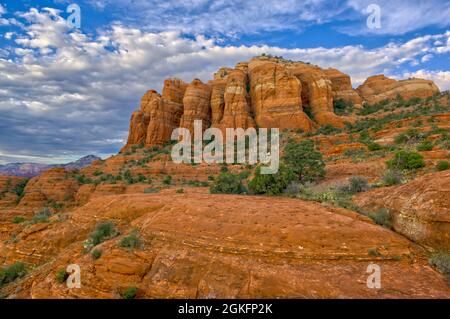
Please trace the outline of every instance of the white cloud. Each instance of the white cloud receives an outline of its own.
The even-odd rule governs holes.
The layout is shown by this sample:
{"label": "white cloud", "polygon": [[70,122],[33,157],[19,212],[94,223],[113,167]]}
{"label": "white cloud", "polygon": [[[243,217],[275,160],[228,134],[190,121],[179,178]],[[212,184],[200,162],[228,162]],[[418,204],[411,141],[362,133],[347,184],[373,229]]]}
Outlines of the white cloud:
{"label": "white cloud", "polygon": [[77,30],[69,29],[57,13],[32,9],[21,16],[25,21],[22,32],[18,31],[15,38],[16,46],[9,51],[22,54],[0,58],[0,136],[0,147],[5,153],[12,154],[18,149],[26,150],[25,156],[62,156],[77,156],[92,153],[111,153],[117,151],[126,139],[129,118],[133,109],[138,107],[139,99],[146,90],[152,88],[160,90],[165,77],[176,76],[190,82],[195,76],[207,81],[220,66],[230,66],[265,52],[283,56],[290,59],[308,61],[323,67],[335,67],[351,75],[355,86],[368,76],[379,73],[400,74],[404,72],[403,66],[415,61],[420,61],[428,54],[438,55],[448,48],[450,33],[419,37],[404,43],[392,43],[375,49],[367,49],[359,45],[334,48],[314,48],[288,49],[265,46],[220,46],[212,40],[198,35],[195,39],[182,37],[179,32],[150,32],[116,24],[93,35],[86,35]]}
{"label": "white cloud", "polygon": [[[450,1],[446,0],[433,0],[421,1],[399,0],[347,0],[348,6],[358,12],[362,12],[365,18],[362,22],[349,27],[342,28],[348,33],[355,34],[375,33],[382,34],[403,34],[430,26],[447,27],[450,23]],[[366,20],[369,14],[365,13],[366,8],[371,4],[377,4],[381,10],[381,29],[369,29],[366,25]]]}
{"label": "white cloud", "polygon": [[[299,31],[312,24],[320,24],[339,21],[342,25],[338,30],[351,34],[403,34],[431,26],[445,27],[450,25],[450,0],[442,0],[413,1],[409,0],[337,0],[333,1],[319,0],[251,0],[147,0],[87,0],[91,5],[100,10],[108,10],[117,19],[129,22],[154,31],[167,30],[177,30],[197,34],[205,33],[226,36],[234,36],[244,34],[251,34],[266,31],[290,30]],[[381,29],[369,29],[365,23],[369,15],[366,11],[369,4],[378,4],[381,9]],[[127,16],[123,18],[123,10],[127,10]]]}
{"label": "white cloud", "polygon": [[[174,30],[197,34],[205,33],[232,36],[239,34],[250,34],[262,31],[297,30],[310,23],[323,23],[340,14],[347,8],[344,0],[333,1],[317,0],[285,0],[281,1],[276,0],[177,0],[88,0],[93,7],[103,10],[108,9],[115,14],[115,18],[123,21],[132,22],[136,25],[155,31],[166,30]],[[129,10],[125,18],[122,14],[124,9]]]}
{"label": "white cloud", "polygon": [[6,13],[7,11],[5,7],[1,4],[0,5],[0,16]]}

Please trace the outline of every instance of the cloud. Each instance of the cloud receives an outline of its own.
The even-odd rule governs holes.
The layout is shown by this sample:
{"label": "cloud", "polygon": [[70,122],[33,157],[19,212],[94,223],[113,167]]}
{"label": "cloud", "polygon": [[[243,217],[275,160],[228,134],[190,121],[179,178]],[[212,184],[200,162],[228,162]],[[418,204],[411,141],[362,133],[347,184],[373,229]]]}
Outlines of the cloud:
{"label": "cloud", "polygon": [[[65,158],[70,159],[92,153],[99,155],[115,153],[125,143],[131,112],[139,106],[139,98],[150,88],[161,90],[164,78],[174,76],[179,77],[188,82],[197,76],[206,82],[220,66],[233,66],[238,62],[263,53],[269,53],[291,59],[307,61],[325,67],[336,67],[351,75],[355,86],[368,76],[379,73],[392,74],[401,74],[405,72],[404,66],[415,61],[420,64],[427,54],[439,55],[448,52],[450,33],[422,36],[403,43],[390,43],[379,48],[367,49],[360,45],[331,48],[312,48],[292,49],[264,46],[220,46],[213,40],[202,36],[184,37],[178,31],[152,32],[117,24],[89,35],[68,27],[57,11],[32,9],[21,15],[22,29],[15,31],[15,46],[7,48],[9,55],[0,59],[0,146],[1,157],[19,161],[25,156],[40,157],[43,161]],[[201,5],[202,1],[197,1],[195,5]]]}
{"label": "cloud", "polygon": [[[100,10],[111,12],[114,17],[153,31],[170,30],[176,30],[188,33],[226,36],[236,36],[261,32],[287,30],[300,31],[311,25],[324,24],[330,22],[338,22],[342,25],[337,29],[345,33],[354,35],[367,34],[403,34],[431,26],[444,27],[450,25],[450,0],[429,0],[425,1],[395,0],[340,0],[333,1],[319,0],[280,0],[159,0],[86,0],[90,5]],[[381,12],[381,29],[371,29],[367,27],[366,22],[370,14],[367,10],[368,6],[375,3],[380,6]],[[127,9],[127,17],[123,17],[123,11]]]}
{"label": "cloud", "polygon": [[[347,33],[356,35],[369,33],[401,35],[415,30],[419,30],[430,26],[445,27],[450,25],[450,1],[446,0],[433,0],[421,1],[399,0],[348,0],[347,5],[354,10],[361,13],[366,18],[362,21],[356,21],[356,23],[349,26],[345,26],[341,30]],[[366,10],[370,4],[377,4],[381,10],[381,28],[377,29],[371,29],[366,26],[367,17],[371,14]]]}
{"label": "cloud", "polygon": [[[182,31],[186,33],[231,36],[257,33],[263,31],[298,30],[312,23],[325,23],[346,9],[345,1],[341,0],[332,2],[321,0],[286,0],[282,1],[276,0],[255,0],[251,1],[243,0],[161,0],[149,1],[145,0],[87,0],[91,5],[100,10],[109,10],[116,18],[153,31],[170,30]],[[125,8],[128,12],[127,17],[123,17],[122,13]]]}

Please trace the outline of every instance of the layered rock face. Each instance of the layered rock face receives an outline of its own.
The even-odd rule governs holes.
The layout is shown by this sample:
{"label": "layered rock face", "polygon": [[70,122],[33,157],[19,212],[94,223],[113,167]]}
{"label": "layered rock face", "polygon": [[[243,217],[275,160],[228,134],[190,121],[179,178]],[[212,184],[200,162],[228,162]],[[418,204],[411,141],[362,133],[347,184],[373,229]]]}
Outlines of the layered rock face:
{"label": "layered rock face", "polygon": [[377,189],[356,196],[355,201],[358,205],[366,209],[375,211],[381,208],[387,208],[392,216],[394,230],[416,242],[433,248],[450,250],[450,171],[429,174],[404,185],[394,187]]}
{"label": "layered rock face", "polygon": [[398,81],[381,76],[370,77],[355,91],[352,86],[350,77],[336,69],[325,69],[306,63],[262,56],[238,64],[233,68],[221,68],[214,75],[214,79],[205,83],[196,78],[189,85],[178,79],[165,80],[162,95],[151,89],[143,96],[140,109],[131,116],[129,138],[123,151],[136,144],[144,144],[148,146],[164,144],[169,140],[173,130],[178,127],[189,128],[192,132],[194,120],[202,120],[204,130],[210,126],[222,129],[258,127],[286,129],[300,129],[306,132],[312,131],[324,125],[330,125],[340,128],[350,119],[334,114],[333,101],[341,99],[359,107],[365,102],[372,104],[387,98],[395,98],[399,93],[405,100],[413,96],[423,98],[428,97],[439,91],[435,84],[431,81],[417,79]]}
{"label": "layered rock face", "polygon": [[180,127],[189,129],[193,133],[194,121],[197,120],[201,120],[202,122],[203,129],[209,128],[210,124],[210,108],[211,88],[206,84],[205,84],[198,79],[194,79],[188,86],[186,90],[185,94],[183,98],[183,114],[180,123]]}
{"label": "layered rock face", "polygon": [[362,103],[362,99],[356,90],[353,89],[351,82],[350,76],[339,71],[340,70],[330,68],[325,70],[324,71],[327,77],[330,79],[332,88],[333,95],[333,99],[336,100],[341,99],[345,101],[348,101],[353,103],[355,107],[360,107]]}
{"label": "layered rock face", "polygon": [[[367,218],[347,210],[321,206],[317,203],[286,198],[227,195],[215,195],[198,193],[176,194],[172,193],[146,195],[138,194],[99,197],[69,214],[65,220],[55,223],[34,225],[30,228],[16,229],[19,241],[8,243],[0,242],[4,263],[10,264],[18,260],[39,266],[28,276],[1,289],[1,293],[12,298],[118,298],[129,286],[138,288],[138,298],[416,298],[449,298],[449,292],[446,278],[426,265],[426,256],[421,248],[399,235],[376,225]],[[83,251],[83,243],[99,222],[113,220],[121,235],[106,240],[95,248],[102,252],[101,257],[95,260]],[[70,263],[80,265],[82,286],[78,289],[68,289],[66,285],[57,282],[55,274]],[[367,288],[367,266],[376,262],[382,269],[382,289]],[[141,243],[140,248],[132,250],[119,247],[120,240],[137,230]],[[378,250],[379,256],[374,256],[368,252],[369,248]]]}
{"label": "layered rock face", "polygon": [[21,200],[18,206],[20,208],[33,208],[44,207],[49,202],[57,203],[70,201],[74,200],[74,196],[79,187],[78,182],[73,179],[67,179],[67,171],[63,168],[53,168],[43,173],[39,176],[32,178],[25,187],[25,195]]}
{"label": "layered rock face", "polygon": [[255,113],[256,122],[259,127],[276,127],[281,129],[290,128],[299,128],[305,131],[310,131],[314,128],[314,124],[303,111],[301,94],[302,90],[302,86],[301,81],[288,70],[284,65],[274,62],[269,62],[262,60],[252,60],[249,65],[250,87],[252,102],[252,107]]}
{"label": "layered rock face", "polygon": [[361,97],[370,104],[374,104],[386,99],[393,99],[400,95],[403,99],[408,99],[412,97],[426,98],[431,96],[439,91],[438,87],[433,83],[433,81],[421,79],[411,79],[398,81],[387,77],[383,75],[377,75],[368,78],[363,84],[356,89]]}

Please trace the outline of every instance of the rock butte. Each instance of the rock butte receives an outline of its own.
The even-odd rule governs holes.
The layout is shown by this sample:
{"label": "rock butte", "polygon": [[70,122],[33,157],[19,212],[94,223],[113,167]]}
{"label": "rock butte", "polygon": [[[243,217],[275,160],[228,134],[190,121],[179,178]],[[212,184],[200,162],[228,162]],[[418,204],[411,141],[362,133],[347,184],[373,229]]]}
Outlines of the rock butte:
{"label": "rock butte", "polygon": [[238,128],[260,127],[286,129],[300,129],[306,132],[312,131],[321,126],[330,125],[340,128],[344,127],[345,122],[353,122],[352,118],[336,115],[333,110],[333,101],[339,99],[351,102],[358,108],[364,103],[375,103],[400,96],[406,99],[412,97],[427,98],[440,91],[432,81],[420,79],[412,79],[399,81],[380,75],[370,77],[356,90],[352,88],[350,77],[336,69],[323,69],[317,66],[302,62],[295,62],[277,58],[262,56],[238,64],[233,68],[221,68],[207,84],[197,79],[188,84],[179,79],[169,79],[165,80],[162,96],[152,89],[142,96],[140,109],[132,113],[128,140],[122,152],[134,145],[142,144],[146,146],[162,145],[169,140],[173,129],[180,127],[191,129],[195,119],[203,121],[203,127]]}

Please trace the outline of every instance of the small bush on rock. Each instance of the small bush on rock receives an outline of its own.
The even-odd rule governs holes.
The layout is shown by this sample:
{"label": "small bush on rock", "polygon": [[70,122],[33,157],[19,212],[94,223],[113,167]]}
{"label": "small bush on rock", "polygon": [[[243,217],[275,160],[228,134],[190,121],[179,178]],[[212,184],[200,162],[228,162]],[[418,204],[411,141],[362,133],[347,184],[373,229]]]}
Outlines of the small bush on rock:
{"label": "small bush on rock", "polygon": [[13,282],[13,281],[26,275],[26,271],[25,264],[20,262],[11,265],[0,269],[0,287],[9,283]]}
{"label": "small bush on rock", "polygon": [[422,155],[419,154],[419,153],[402,150],[396,152],[393,159],[386,162],[388,167],[391,169],[409,170],[413,170],[421,168],[425,166]]}
{"label": "small bush on rock", "polygon": [[450,163],[447,161],[439,161],[436,167],[438,171],[442,171],[446,170],[450,168]]}
{"label": "small bush on rock", "polygon": [[210,193],[215,194],[240,194],[248,192],[243,184],[241,176],[238,174],[234,174],[226,172],[222,172],[220,175],[215,178],[210,188]]}

